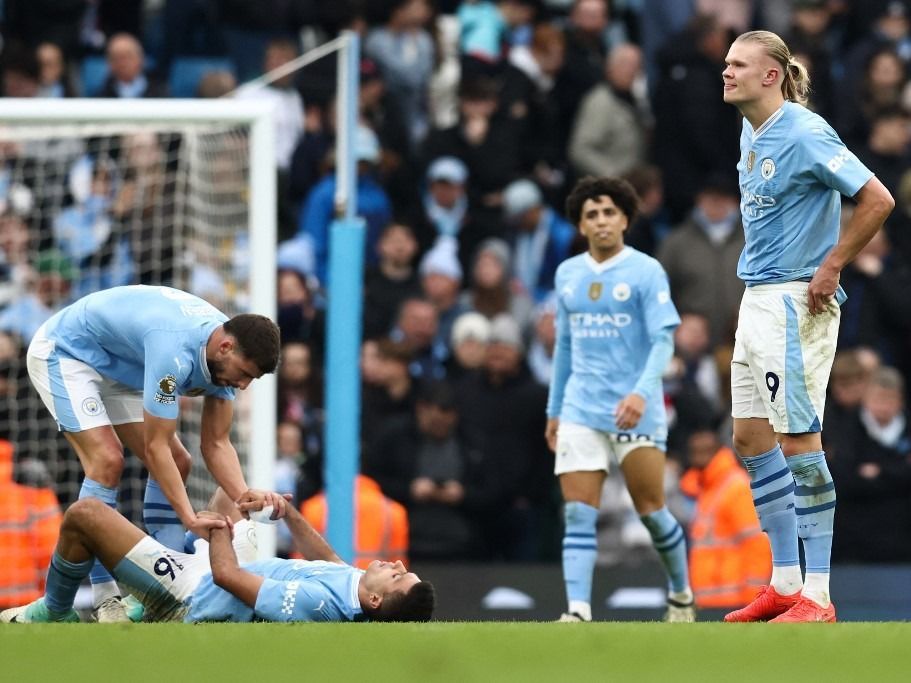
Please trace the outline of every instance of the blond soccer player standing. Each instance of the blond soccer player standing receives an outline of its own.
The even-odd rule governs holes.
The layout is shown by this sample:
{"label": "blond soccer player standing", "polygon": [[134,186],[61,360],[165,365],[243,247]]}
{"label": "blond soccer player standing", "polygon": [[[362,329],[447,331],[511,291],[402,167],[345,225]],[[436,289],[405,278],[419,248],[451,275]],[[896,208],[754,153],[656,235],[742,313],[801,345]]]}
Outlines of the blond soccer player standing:
{"label": "blond soccer player standing", "polygon": [[[740,309],[732,367],[732,413],[734,420],[734,446],[749,472],[754,503],[763,528],[769,536],[773,558],[772,582],[748,606],[727,615],[725,621],[832,622],[837,618],[829,593],[830,558],[836,494],[822,448],[821,431],[826,387],[836,347],[840,307],[846,296],[839,285],[840,272],[883,225],[895,202],[886,188],[845,146],[827,121],[804,107],[810,85],[806,69],[792,57],[788,46],[774,32],[754,31],[740,35],[729,48],[723,73],[723,100],[737,107],[744,117],[738,168],[745,241],[737,272],[747,286]],[[853,198],[858,203],[852,219],[839,235],[841,194]],[[806,567],[805,581],[799,565],[798,536],[803,544]]]}

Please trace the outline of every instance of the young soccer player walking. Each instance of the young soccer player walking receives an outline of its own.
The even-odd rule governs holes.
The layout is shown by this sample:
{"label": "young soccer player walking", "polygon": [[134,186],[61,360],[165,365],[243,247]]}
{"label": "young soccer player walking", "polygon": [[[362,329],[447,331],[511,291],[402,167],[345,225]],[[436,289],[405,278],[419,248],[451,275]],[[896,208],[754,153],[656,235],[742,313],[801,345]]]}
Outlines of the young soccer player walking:
{"label": "young soccer player walking", "polygon": [[621,468],[635,508],[647,529],[669,576],[667,621],[694,621],[693,596],[688,580],[684,531],[665,506],[663,486],[667,424],[660,379],[673,353],[673,332],[680,320],[670,295],[666,274],[656,260],[624,244],[624,234],[637,213],[638,197],[627,181],[611,178],[586,178],[579,181],[566,201],[568,218],[588,240],[589,251],[564,261],[556,272],[555,287],[558,298],[557,338],[547,411],[546,439],[556,454],[555,468],[565,503],[565,529],[563,543],[563,569],[569,608],[559,621],[590,621],[592,577],[596,558],[595,527],[602,486],[609,469],[609,457],[613,452]]}

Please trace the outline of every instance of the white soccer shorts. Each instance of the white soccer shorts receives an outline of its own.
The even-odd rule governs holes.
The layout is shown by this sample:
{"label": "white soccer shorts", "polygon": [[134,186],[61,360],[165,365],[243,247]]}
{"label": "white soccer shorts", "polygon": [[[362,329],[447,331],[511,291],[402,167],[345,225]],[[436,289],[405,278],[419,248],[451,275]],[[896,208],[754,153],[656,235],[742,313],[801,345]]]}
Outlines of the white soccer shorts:
{"label": "white soccer shorts", "polygon": [[[211,572],[208,542],[197,540],[195,555],[171,550],[148,535],[130,550],[115,568],[114,575],[118,582],[127,587],[144,606],[149,619],[153,621],[181,621],[185,615],[188,607],[187,602],[205,575]],[[247,519],[234,523],[233,546],[240,564],[256,561],[257,551],[255,524]]]}
{"label": "white soccer shorts", "polygon": [[561,421],[558,427],[555,464],[555,474],[583,471],[610,471],[609,462],[612,454],[621,465],[629,453],[641,447],[661,447],[651,440],[622,433],[616,434],[597,430],[583,425]]}
{"label": "white soccer shorts", "polygon": [[801,434],[821,431],[827,385],[836,349],[840,312],[838,304],[832,300],[825,311],[816,315],[810,315],[807,303],[807,282],[791,282],[747,287],[741,303],[731,373],[732,413],[733,418],[767,418],[776,432],[786,434]]}
{"label": "white soccer shorts", "polygon": [[30,379],[61,431],[78,432],[100,426],[113,425],[143,421],[143,393],[118,382],[104,377],[88,365],[58,352],[54,341],[47,338],[43,324],[30,343],[27,354],[27,366]]}

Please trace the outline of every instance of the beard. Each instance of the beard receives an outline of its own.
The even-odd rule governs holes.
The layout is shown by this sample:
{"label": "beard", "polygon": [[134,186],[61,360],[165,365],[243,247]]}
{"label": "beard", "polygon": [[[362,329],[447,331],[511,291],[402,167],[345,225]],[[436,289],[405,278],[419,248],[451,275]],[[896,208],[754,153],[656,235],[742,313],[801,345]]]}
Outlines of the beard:
{"label": "beard", "polygon": [[224,362],[217,361],[213,359],[207,359],[206,361],[209,373],[213,383],[219,386],[226,386],[226,383],[221,378],[224,368]]}

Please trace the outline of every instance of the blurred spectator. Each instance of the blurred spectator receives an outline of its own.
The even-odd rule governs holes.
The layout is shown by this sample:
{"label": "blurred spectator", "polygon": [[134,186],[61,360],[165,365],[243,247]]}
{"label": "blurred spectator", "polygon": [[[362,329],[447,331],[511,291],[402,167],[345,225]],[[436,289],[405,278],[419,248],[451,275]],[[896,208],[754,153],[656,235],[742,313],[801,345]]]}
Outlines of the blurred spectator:
{"label": "blurred spectator", "polygon": [[179,202],[175,201],[176,179],[165,148],[174,144],[173,138],[161,139],[153,132],[145,131],[122,136],[120,146],[121,175],[118,193],[112,203],[112,214],[115,219],[114,231],[129,235],[132,260],[136,268],[139,283],[150,285],[169,285],[173,283],[176,261],[174,247],[175,213]]}
{"label": "blurred spectator", "polygon": [[322,364],[326,329],[325,312],[316,302],[315,293],[308,278],[296,269],[283,267],[281,263],[278,275],[277,318],[283,343],[298,341],[307,343],[313,352],[317,363]]}
{"label": "blurred spectator", "polygon": [[542,301],[554,289],[554,275],[559,264],[571,255],[570,250],[576,231],[560,214],[545,202],[537,185],[529,180],[521,179],[507,185],[503,194],[503,216],[507,225],[511,229],[510,238],[512,245],[514,264],[511,270],[520,284],[524,292],[536,302]]}
{"label": "blurred spectator", "polygon": [[659,51],[667,45],[671,37],[683,30],[695,11],[693,0],[643,0],[643,8],[640,14],[640,34],[648,81],[651,85],[657,83],[659,74],[658,59]]}
{"label": "blurred spectator", "polygon": [[746,32],[751,26],[755,8],[759,3],[754,0],[695,0],[695,9],[700,14],[714,16],[722,27],[736,35]]}
{"label": "blurred spectator", "polygon": [[565,134],[561,127],[560,103],[554,95],[554,87],[565,58],[565,36],[559,29],[549,24],[540,24],[535,27],[529,45],[516,45],[509,51],[509,60],[501,77],[501,107],[519,127],[520,147],[523,155],[520,170],[535,177],[539,183],[555,192],[561,190],[565,180]]}
{"label": "blurred spectator", "polygon": [[409,297],[420,296],[421,289],[414,263],[418,245],[411,227],[402,223],[392,222],[385,227],[379,236],[377,247],[379,258],[377,265],[366,270],[364,287],[363,336],[369,338],[384,336],[390,332],[397,312],[402,302]]}
{"label": "blurred spectator", "polygon": [[409,368],[413,355],[405,344],[387,339],[381,339],[376,343],[373,374],[365,374],[362,395],[361,439],[365,448],[369,448],[379,434],[387,422],[410,415],[413,410],[417,389],[417,385],[410,372]]}
{"label": "blurred spectator", "polygon": [[15,300],[0,312],[0,330],[12,332],[20,336],[26,343],[30,342],[38,328],[60,308],[69,301],[71,284],[76,275],[75,270],[69,260],[58,250],[50,249],[38,253],[32,264],[35,273],[34,280],[26,294]]}
{"label": "blurred spectator", "polygon": [[50,42],[42,42],[36,49],[36,55],[39,65],[39,77],[40,89],[36,96],[54,98],[73,97],[77,94],[69,76],[69,66],[62,49],[57,44]]}
{"label": "blurred spectator", "polygon": [[[416,234],[421,252],[426,252],[438,243],[450,239],[458,240],[460,244],[468,237],[463,231],[469,224],[469,209],[466,188],[468,180],[468,172],[464,163],[456,157],[440,157],[432,161],[426,172],[426,188],[423,193],[421,216],[416,222]],[[466,232],[471,233],[470,226]]]}
{"label": "blurred spectator", "polygon": [[841,456],[843,449],[846,457],[851,457],[850,450],[856,439],[856,432],[858,428],[860,406],[868,387],[873,371],[864,364],[858,351],[841,349],[836,354],[830,376],[829,389],[824,416],[825,433],[823,444],[830,460]]}
{"label": "blurred spectator", "polygon": [[465,0],[458,5],[457,16],[461,31],[459,43],[459,50],[463,57],[462,72],[476,74],[480,72],[490,74],[495,70],[512,44],[528,44],[530,29],[537,12],[536,2],[532,0]]}
{"label": "blurred spectator", "polygon": [[283,344],[281,349],[282,359],[278,375],[278,416],[280,422],[293,422],[303,430],[303,444],[309,452],[318,452],[322,449],[317,441],[310,441],[311,435],[319,436],[322,425],[322,385],[320,367],[314,365],[310,348],[306,343],[296,341]]}
{"label": "blurred spectator", "polygon": [[448,357],[448,340],[442,340],[439,336],[439,317],[435,305],[424,298],[410,298],[403,301],[398,313],[395,325],[390,335],[391,340],[401,342],[411,355],[409,369],[411,376],[416,379],[442,379],[445,375],[445,363]]}
{"label": "blurred spectator", "polygon": [[495,490],[490,506],[481,513],[478,521],[487,559],[530,560],[540,557],[542,546],[552,541],[543,531],[557,514],[554,496],[553,458],[544,439],[546,395],[548,390],[533,379],[524,362],[524,346],[518,324],[507,315],[499,315],[492,322],[490,340],[482,373],[468,375],[458,386],[459,411],[466,430],[478,438],[486,472],[493,482]]}
{"label": "blurred spectator", "polygon": [[94,291],[131,283],[135,274],[131,256],[129,240],[119,231],[115,231],[111,211],[118,180],[114,163],[105,156],[92,157],[84,156],[70,168],[68,185],[73,204],[63,209],[53,220],[52,227],[55,242],[62,252],[75,266],[78,274],[73,281],[71,294],[74,300]]}
{"label": "blurred spectator", "polygon": [[709,320],[711,342],[713,346],[726,340],[733,329],[745,285],[737,278],[737,266],[744,244],[744,238],[739,209],[739,192],[735,179],[725,175],[712,175],[707,178],[697,192],[694,207],[688,219],[672,231],[661,244],[657,256],[668,275],[673,300],[679,310],[702,314]]}
{"label": "blurred spectator", "polygon": [[15,483],[13,478],[14,458],[14,444],[5,440],[0,440],[0,546],[4,552],[3,566],[0,576],[0,608],[11,608],[37,599],[43,595],[46,575],[57,540],[62,519],[62,514],[49,477],[45,474],[44,480],[26,485]]}
{"label": "blurred spectator", "polygon": [[422,259],[419,268],[420,283],[423,296],[436,308],[438,324],[434,345],[446,350],[447,358],[452,327],[455,319],[469,308],[460,299],[459,294],[463,276],[462,270],[457,257],[455,242],[451,240],[439,241]]}
{"label": "blurred spectator", "polygon": [[[360,473],[354,483],[354,526],[355,530],[353,566],[364,569],[374,560],[409,563],[409,525],[408,514],[404,506],[384,495],[376,481]],[[301,513],[319,534],[326,534],[328,508],[325,493],[320,493],[301,503]]]}
{"label": "blurred spectator", "polygon": [[647,132],[648,110],[644,111],[634,92],[637,80],[643,77],[641,51],[636,45],[625,43],[612,48],[606,61],[605,69],[606,81],[598,84],[587,94],[581,103],[574,122],[569,144],[568,154],[577,175],[614,176],[623,175],[646,160],[647,148]]}
{"label": "blurred spectator", "polygon": [[879,109],[870,122],[869,136],[863,145],[857,147],[857,156],[883,183],[892,194],[897,194],[901,178],[911,165],[911,115],[899,106]]}
{"label": "blurred spectator", "polygon": [[425,138],[429,125],[427,97],[435,60],[435,50],[433,40],[426,27],[432,16],[432,9],[427,0],[392,0],[387,3],[388,15],[382,26],[371,30],[368,34],[364,44],[365,54],[375,60],[383,73],[385,84],[392,97],[402,105],[410,141],[416,145]]}
{"label": "blurred spectator", "polygon": [[859,415],[860,428],[855,433],[855,441],[828,459],[832,474],[838,481],[838,513],[833,540],[833,558],[842,562],[911,562],[911,507],[908,502],[911,491],[911,447],[904,404],[905,387],[902,377],[894,368],[882,367],[873,376],[864,394]]}
{"label": "blurred spectator", "polygon": [[670,39],[659,57],[659,77],[653,88],[655,131],[652,156],[662,168],[667,204],[674,220],[682,220],[690,208],[704,178],[714,173],[730,173],[737,163],[740,126],[739,114],[718,96],[718,80],[730,42],[728,31],[713,16],[695,15],[683,32]]}
{"label": "blurred spectator", "polygon": [[486,212],[487,216],[475,215],[479,221],[486,218],[485,228],[495,234],[498,224],[496,213],[500,203],[499,193],[514,175],[521,159],[519,140],[520,128],[513,120],[499,113],[500,103],[497,81],[483,76],[462,77],[459,88],[459,122],[453,127],[431,131],[422,147],[425,163],[443,156],[454,156],[466,165],[471,183],[469,190],[469,203],[476,208],[476,213]]}
{"label": "blurred spectator", "polygon": [[[381,231],[391,220],[391,206],[387,193],[374,177],[374,171],[380,155],[379,143],[374,132],[362,125],[357,128],[353,143],[358,166],[356,191],[357,195],[357,214],[366,221],[366,265],[373,266],[377,260],[376,243]],[[335,201],[336,180],[335,174],[330,172],[312,188],[304,202],[299,220],[297,238],[307,238],[312,242],[316,257],[316,274],[320,282],[327,283],[328,268],[329,228],[336,216]]]}
{"label": "blurred spectator", "polygon": [[119,33],[109,37],[106,52],[109,73],[100,91],[96,93],[84,93],[85,95],[107,98],[149,98],[166,97],[168,93],[166,84],[145,69],[144,63],[145,57],[144,50],[138,39],[127,33]]}
{"label": "blurred spectator", "polygon": [[534,327],[534,335],[527,356],[528,365],[536,381],[543,386],[549,386],[552,370],[553,356],[556,338],[556,328],[555,324],[556,312],[556,296],[552,294],[538,305],[535,310]]}
{"label": "blurred spectator", "polygon": [[[0,309],[26,293],[33,275],[33,270],[29,262],[31,257],[31,235],[27,224],[21,215],[10,205],[16,200],[4,197],[0,202],[0,260]],[[14,190],[11,194],[14,196],[19,192]]]}
{"label": "blurred spectator", "polygon": [[562,111],[562,129],[567,137],[572,127],[580,102],[586,94],[603,79],[605,60],[610,46],[608,40],[610,20],[609,6],[607,0],[575,0],[568,17],[565,29],[566,39],[566,53],[563,67],[559,75],[555,95],[559,99]]}
{"label": "blurred spectator", "polygon": [[628,228],[624,239],[624,243],[652,256],[656,255],[657,247],[674,228],[670,213],[664,203],[664,185],[660,169],[655,165],[643,164],[632,169],[623,176],[635,189],[640,201],[637,216]]}
{"label": "blurred spectator", "polygon": [[[294,71],[266,85],[256,84],[243,85],[234,93],[234,97],[240,99],[269,101],[273,106],[275,130],[276,160],[279,171],[287,172],[290,166],[292,155],[304,131],[304,103],[294,84]],[[298,56],[298,48],[295,42],[285,39],[274,39],[267,44],[262,64],[263,72],[267,74],[286,65]]]}
{"label": "blurred spectator", "polygon": [[447,379],[457,381],[469,373],[481,369],[485,363],[487,347],[490,336],[490,321],[480,313],[470,311],[462,314],[455,320],[452,330],[450,343],[452,350],[446,373]]}
{"label": "blurred spectator", "polygon": [[491,238],[481,243],[476,251],[473,262],[468,289],[461,296],[463,310],[473,310],[492,320],[501,314],[507,314],[518,324],[523,336],[523,340],[529,338],[533,312],[533,302],[527,294],[513,286],[511,274],[511,256],[509,245],[501,239]]}
{"label": "blurred spectator", "polygon": [[829,33],[832,22],[832,12],[828,0],[793,0],[793,8],[790,27],[787,33],[782,33],[794,56],[808,68],[812,85],[810,96],[809,108],[827,119],[834,115],[835,95],[833,41]]}
{"label": "blurred spectator", "polygon": [[881,230],[864,246],[852,262],[842,271],[840,282],[849,298],[843,305],[838,337],[838,349],[862,347],[873,349],[888,365],[899,365],[911,369],[905,361],[908,335],[911,330],[911,303],[904,294],[911,285],[911,269],[898,253],[892,253],[886,233]]}
{"label": "blurred spectator", "polygon": [[722,445],[713,426],[706,424],[692,431],[687,441],[689,467],[680,482],[681,491],[695,500],[695,510],[689,525],[689,561],[690,581],[699,608],[737,608],[752,601],[759,589],[768,583],[771,573],[771,554],[768,539],[761,529],[752,501],[749,477],[732,450]]}
{"label": "blurred spectator", "polygon": [[[291,72],[265,85],[255,83],[240,86],[233,96],[239,99],[267,101],[272,105],[276,151],[279,233],[281,239],[293,233],[296,208],[291,204],[289,171],[295,149],[304,132],[304,102],[294,83],[295,73]],[[266,47],[263,60],[263,72],[268,74],[287,65],[298,57],[298,47],[295,41],[279,38],[270,41]]]}
{"label": "blurred spectator", "polygon": [[33,51],[14,43],[4,49],[0,63],[0,75],[2,75],[2,93],[3,97],[26,98],[39,97],[41,87],[39,63]]}
{"label": "blurred spectator", "polygon": [[409,519],[409,547],[412,558],[442,560],[465,559],[475,555],[476,534],[466,509],[471,503],[467,497],[479,494],[471,479],[472,445],[459,429],[459,416],[454,389],[444,381],[424,383],[418,394],[413,416],[388,424],[369,450],[364,463],[364,472],[378,481],[383,492],[407,506]]}
{"label": "blurred spectator", "polygon": [[419,184],[419,171],[416,166],[403,104],[386,86],[379,66],[371,59],[365,58],[360,61],[359,120],[376,132],[381,149],[378,173],[384,187],[389,194],[391,202],[399,215],[412,211],[418,199],[413,189]]}
{"label": "blurred spectator", "polygon": [[234,75],[230,71],[218,69],[213,70],[209,70],[202,74],[198,83],[195,95],[197,98],[212,99],[223,97],[234,91],[237,87],[237,81]]}
{"label": "blurred spectator", "polygon": [[903,91],[907,78],[907,66],[892,47],[883,47],[870,55],[858,80],[849,91],[851,96],[838,99],[838,128],[847,144],[854,148],[864,144],[870,139],[874,120],[880,112],[893,110],[901,104]]}
{"label": "blurred spectator", "polygon": [[686,440],[693,429],[715,418],[721,412],[722,400],[722,385],[717,362],[709,342],[709,325],[705,316],[694,313],[681,313],[681,322],[674,333],[674,355],[663,377],[669,428],[667,442],[667,453],[681,463],[685,461]]}
{"label": "blurred spectator", "polygon": [[863,78],[863,72],[871,63],[871,56],[885,49],[893,50],[906,65],[911,59],[911,7],[908,0],[871,0],[863,3],[852,3],[851,11],[853,16],[849,17],[848,30],[858,30],[860,38],[845,56],[843,86],[848,92],[856,92],[856,87]]}

